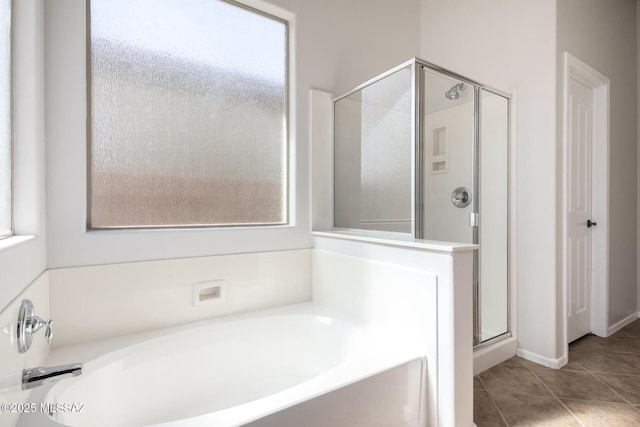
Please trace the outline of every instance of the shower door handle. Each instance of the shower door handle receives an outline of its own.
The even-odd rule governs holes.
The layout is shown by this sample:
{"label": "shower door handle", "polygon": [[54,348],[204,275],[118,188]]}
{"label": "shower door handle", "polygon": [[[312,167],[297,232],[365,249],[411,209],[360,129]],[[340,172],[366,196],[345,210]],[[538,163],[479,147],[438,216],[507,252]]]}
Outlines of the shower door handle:
{"label": "shower door handle", "polygon": [[590,228],[594,226],[597,226],[597,223],[592,221],[589,218],[587,221],[587,227]]}

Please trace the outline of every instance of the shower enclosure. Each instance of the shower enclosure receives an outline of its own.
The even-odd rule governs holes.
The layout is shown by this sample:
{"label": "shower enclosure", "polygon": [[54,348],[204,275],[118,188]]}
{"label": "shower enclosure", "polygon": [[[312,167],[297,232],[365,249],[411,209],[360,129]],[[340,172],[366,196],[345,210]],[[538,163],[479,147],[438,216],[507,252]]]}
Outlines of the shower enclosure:
{"label": "shower enclosure", "polygon": [[509,122],[510,98],[507,94],[418,59],[413,59],[334,99],[334,228],[388,236],[480,244],[480,249],[474,252],[474,347],[480,348],[510,335],[509,318],[509,235]]}

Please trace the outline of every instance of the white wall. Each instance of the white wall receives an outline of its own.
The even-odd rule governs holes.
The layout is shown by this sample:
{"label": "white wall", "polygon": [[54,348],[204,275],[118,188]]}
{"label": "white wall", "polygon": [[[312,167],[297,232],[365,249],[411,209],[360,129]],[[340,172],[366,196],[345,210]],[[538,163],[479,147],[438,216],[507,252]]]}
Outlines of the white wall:
{"label": "white wall", "polygon": [[[640,45],[640,8],[636,1],[636,82],[638,82],[637,93],[637,101],[636,105],[637,109],[637,123],[640,123],[640,55],[637,54],[637,50]],[[637,222],[636,254],[636,266],[640,265],[640,250],[638,250],[638,246],[640,246],[640,215],[638,215]],[[636,268],[637,272],[637,306],[640,311],[640,269]],[[638,192],[640,192],[640,168],[637,168],[637,184]],[[640,166],[640,148],[638,148],[637,153],[636,164]],[[637,135],[638,145],[640,145],[640,126],[637,126]],[[637,212],[640,212],[640,197],[637,197]]]}
{"label": "white wall", "polygon": [[[594,0],[558,0],[558,34],[557,47],[558,61],[565,50],[606,76],[610,79],[610,158],[609,213],[610,234],[609,239],[609,327],[637,312],[637,250],[636,245],[637,211],[637,135],[636,2],[632,0],[605,2]],[[560,119],[562,99],[560,89],[558,95],[558,114]],[[558,67],[558,73],[562,72],[562,67]]]}
{"label": "white wall", "polygon": [[174,232],[134,231],[85,232],[86,188],[86,153],[85,22],[84,0],[61,0],[47,3],[47,131],[48,141],[47,164],[49,225],[48,266],[58,267],[206,255],[301,248],[310,246],[309,143],[309,88],[317,88],[340,93],[414,56],[418,50],[418,0],[397,2],[357,0],[353,1],[273,0],[271,8],[285,16],[292,17],[293,45],[292,101],[291,110],[294,114],[292,134],[295,146],[291,154],[293,171],[296,177],[292,190],[296,215],[294,228],[272,228],[247,231],[236,229]]}
{"label": "white wall", "polygon": [[519,346],[552,362],[561,356],[558,321],[560,309],[558,305],[556,231],[556,89],[556,0],[531,1],[517,0],[507,2],[496,0],[483,1],[463,0],[452,2],[444,0],[421,0],[420,56],[424,59],[476,80],[506,91],[517,89],[517,115],[512,122],[518,126],[514,143],[517,148],[516,172],[517,216],[517,267],[518,317]]}
{"label": "white wall", "polygon": [[[31,392],[21,390],[22,382],[22,370],[30,368],[34,368],[43,365],[49,353],[49,347],[46,343],[44,336],[45,331],[42,329],[34,334],[30,349],[24,353],[19,353],[17,349],[17,340],[11,332],[15,331],[17,327],[18,310],[22,299],[29,299],[33,304],[36,315],[44,319],[49,319],[49,292],[48,273],[44,272],[34,282],[18,295],[17,301],[0,311],[0,330],[3,331],[0,342],[0,404],[8,403],[19,404],[27,400]],[[15,425],[21,412],[8,413],[4,410],[0,416],[0,425],[6,427]]]}

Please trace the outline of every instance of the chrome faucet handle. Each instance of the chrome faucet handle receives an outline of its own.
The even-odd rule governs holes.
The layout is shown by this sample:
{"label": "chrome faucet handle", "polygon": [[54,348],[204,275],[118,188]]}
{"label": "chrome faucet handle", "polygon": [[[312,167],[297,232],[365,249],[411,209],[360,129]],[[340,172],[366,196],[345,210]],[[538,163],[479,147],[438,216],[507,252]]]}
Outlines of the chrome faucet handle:
{"label": "chrome faucet handle", "polygon": [[52,341],[53,333],[52,327],[54,322],[52,321],[54,320],[48,320],[46,324],[45,337],[45,339],[46,343],[50,345]]}
{"label": "chrome faucet handle", "polygon": [[32,344],[33,334],[45,326],[45,340],[49,345],[53,336],[52,329],[53,320],[45,320],[35,315],[33,304],[30,300],[26,299],[22,301],[19,311],[17,323],[16,334],[17,343],[19,352],[22,353],[26,352]]}
{"label": "chrome faucet handle", "polygon": [[26,319],[26,326],[25,331],[28,331],[33,334],[42,328],[46,326],[45,333],[45,341],[49,344],[51,344],[52,337],[53,333],[52,330],[53,320],[44,320],[37,316],[33,316]]}

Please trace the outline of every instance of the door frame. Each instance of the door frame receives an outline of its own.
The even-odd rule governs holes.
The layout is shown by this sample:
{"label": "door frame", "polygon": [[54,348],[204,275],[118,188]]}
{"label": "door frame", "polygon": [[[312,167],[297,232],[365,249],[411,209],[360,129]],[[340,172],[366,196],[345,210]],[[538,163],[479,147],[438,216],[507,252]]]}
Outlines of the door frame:
{"label": "door frame", "polygon": [[591,333],[603,337],[608,336],[609,294],[609,202],[610,110],[610,79],[565,50],[563,73],[562,170],[562,268],[563,297],[562,306],[564,326],[565,358],[568,362],[568,337],[567,333],[568,317],[568,285],[567,222],[568,166],[568,159],[569,79],[572,79],[592,89],[593,115],[592,161],[592,217],[599,223],[592,236],[592,268],[596,273],[592,275],[591,298]]}

